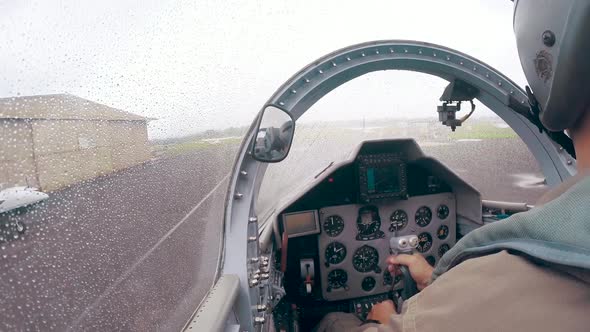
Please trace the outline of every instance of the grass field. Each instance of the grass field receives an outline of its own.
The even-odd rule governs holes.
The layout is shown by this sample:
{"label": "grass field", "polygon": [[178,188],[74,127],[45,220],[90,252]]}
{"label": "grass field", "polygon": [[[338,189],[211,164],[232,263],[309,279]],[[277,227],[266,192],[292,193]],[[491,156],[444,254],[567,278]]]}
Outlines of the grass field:
{"label": "grass field", "polygon": [[[404,126],[395,126],[388,123],[381,127],[356,128],[344,127],[319,123],[314,125],[306,124],[297,128],[295,138],[295,146],[305,146],[327,140],[337,140],[349,142],[375,138],[388,138],[411,137],[419,141],[426,140],[436,140],[485,139],[496,139],[517,138],[516,134],[511,128],[500,125],[496,122],[488,121],[468,121],[464,126],[458,127],[454,133],[449,128],[438,123],[409,124]],[[243,138],[236,136],[202,139],[193,139],[182,142],[153,145],[153,152],[155,156],[174,156],[202,150],[239,145]]]}
{"label": "grass field", "polygon": [[514,138],[518,137],[516,133],[509,127],[502,127],[495,125],[492,123],[480,122],[469,125],[469,124],[463,127],[458,127],[455,132],[450,132],[448,136],[451,139],[493,139]]}
{"label": "grass field", "polygon": [[239,145],[242,139],[243,138],[237,137],[227,137],[229,138],[213,139],[203,139],[179,143],[154,145],[153,148],[153,153],[156,155],[161,155],[174,156],[192,152],[210,149],[218,148],[224,146]]}

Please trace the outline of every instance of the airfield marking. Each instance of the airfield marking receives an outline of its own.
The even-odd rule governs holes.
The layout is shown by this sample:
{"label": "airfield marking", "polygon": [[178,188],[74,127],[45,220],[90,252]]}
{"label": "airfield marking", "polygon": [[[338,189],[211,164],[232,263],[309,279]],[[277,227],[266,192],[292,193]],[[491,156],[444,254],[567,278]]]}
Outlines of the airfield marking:
{"label": "airfield marking", "polygon": [[173,227],[151,248],[116,280],[89,306],[83,311],[77,319],[73,321],[71,325],[67,329],[69,332],[74,327],[80,324],[83,318],[90,312],[107,296],[121,283],[146,259],[182,224],[222,185],[229,177],[231,175],[231,171],[194,207]]}

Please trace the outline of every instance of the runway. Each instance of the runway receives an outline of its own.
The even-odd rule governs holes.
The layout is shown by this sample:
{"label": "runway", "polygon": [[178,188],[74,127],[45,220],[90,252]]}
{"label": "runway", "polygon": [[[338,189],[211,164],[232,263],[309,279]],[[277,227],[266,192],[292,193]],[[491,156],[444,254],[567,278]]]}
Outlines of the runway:
{"label": "runway", "polygon": [[[79,330],[179,331],[213,284],[220,246],[224,203],[230,170],[238,145],[233,144],[191,152],[173,157],[161,157],[121,172],[89,181],[52,194],[47,202],[15,218],[28,226],[27,232],[19,238],[0,244],[0,330]],[[534,203],[547,189],[532,157],[522,142],[514,139],[419,142],[424,152],[439,159],[482,192],[484,199],[504,200]],[[275,198],[298,185],[302,178],[324,167],[331,160],[349,152],[358,140],[345,137],[318,137],[301,137],[294,145],[292,155],[282,163],[270,166],[259,199],[259,207],[271,206]]]}

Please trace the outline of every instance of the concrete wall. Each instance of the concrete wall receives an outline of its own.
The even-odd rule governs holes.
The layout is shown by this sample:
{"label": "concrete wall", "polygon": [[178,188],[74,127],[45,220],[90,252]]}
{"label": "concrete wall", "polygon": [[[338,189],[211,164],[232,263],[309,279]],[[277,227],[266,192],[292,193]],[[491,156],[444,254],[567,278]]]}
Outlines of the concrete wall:
{"label": "concrete wall", "polygon": [[32,120],[33,149],[37,165],[37,174],[41,188],[46,191],[52,191],[82,181],[87,180],[135,165],[150,159],[150,150],[147,138],[147,127],[145,122],[137,121],[92,121],[70,120]]}
{"label": "concrete wall", "polygon": [[38,180],[35,172],[36,168],[33,148],[31,123],[23,120],[10,120],[0,119],[0,184],[3,188],[24,185],[39,186]]}

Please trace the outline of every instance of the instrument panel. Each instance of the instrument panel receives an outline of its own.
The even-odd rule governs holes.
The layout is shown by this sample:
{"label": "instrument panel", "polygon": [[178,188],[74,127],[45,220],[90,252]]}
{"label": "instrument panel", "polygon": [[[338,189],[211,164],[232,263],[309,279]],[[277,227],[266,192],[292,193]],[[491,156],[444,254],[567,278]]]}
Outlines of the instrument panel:
{"label": "instrument panel", "polygon": [[410,197],[404,200],[382,200],[369,204],[354,204],[324,207],[319,210],[321,232],[318,238],[318,242],[322,295],[325,300],[331,301],[370,296],[390,291],[393,284],[397,290],[402,287],[399,276],[394,277],[389,274],[385,260],[390,255],[389,240],[392,236],[417,235],[419,239],[417,250],[433,265],[456,242],[456,203],[453,193],[439,193],[437,194]]}

